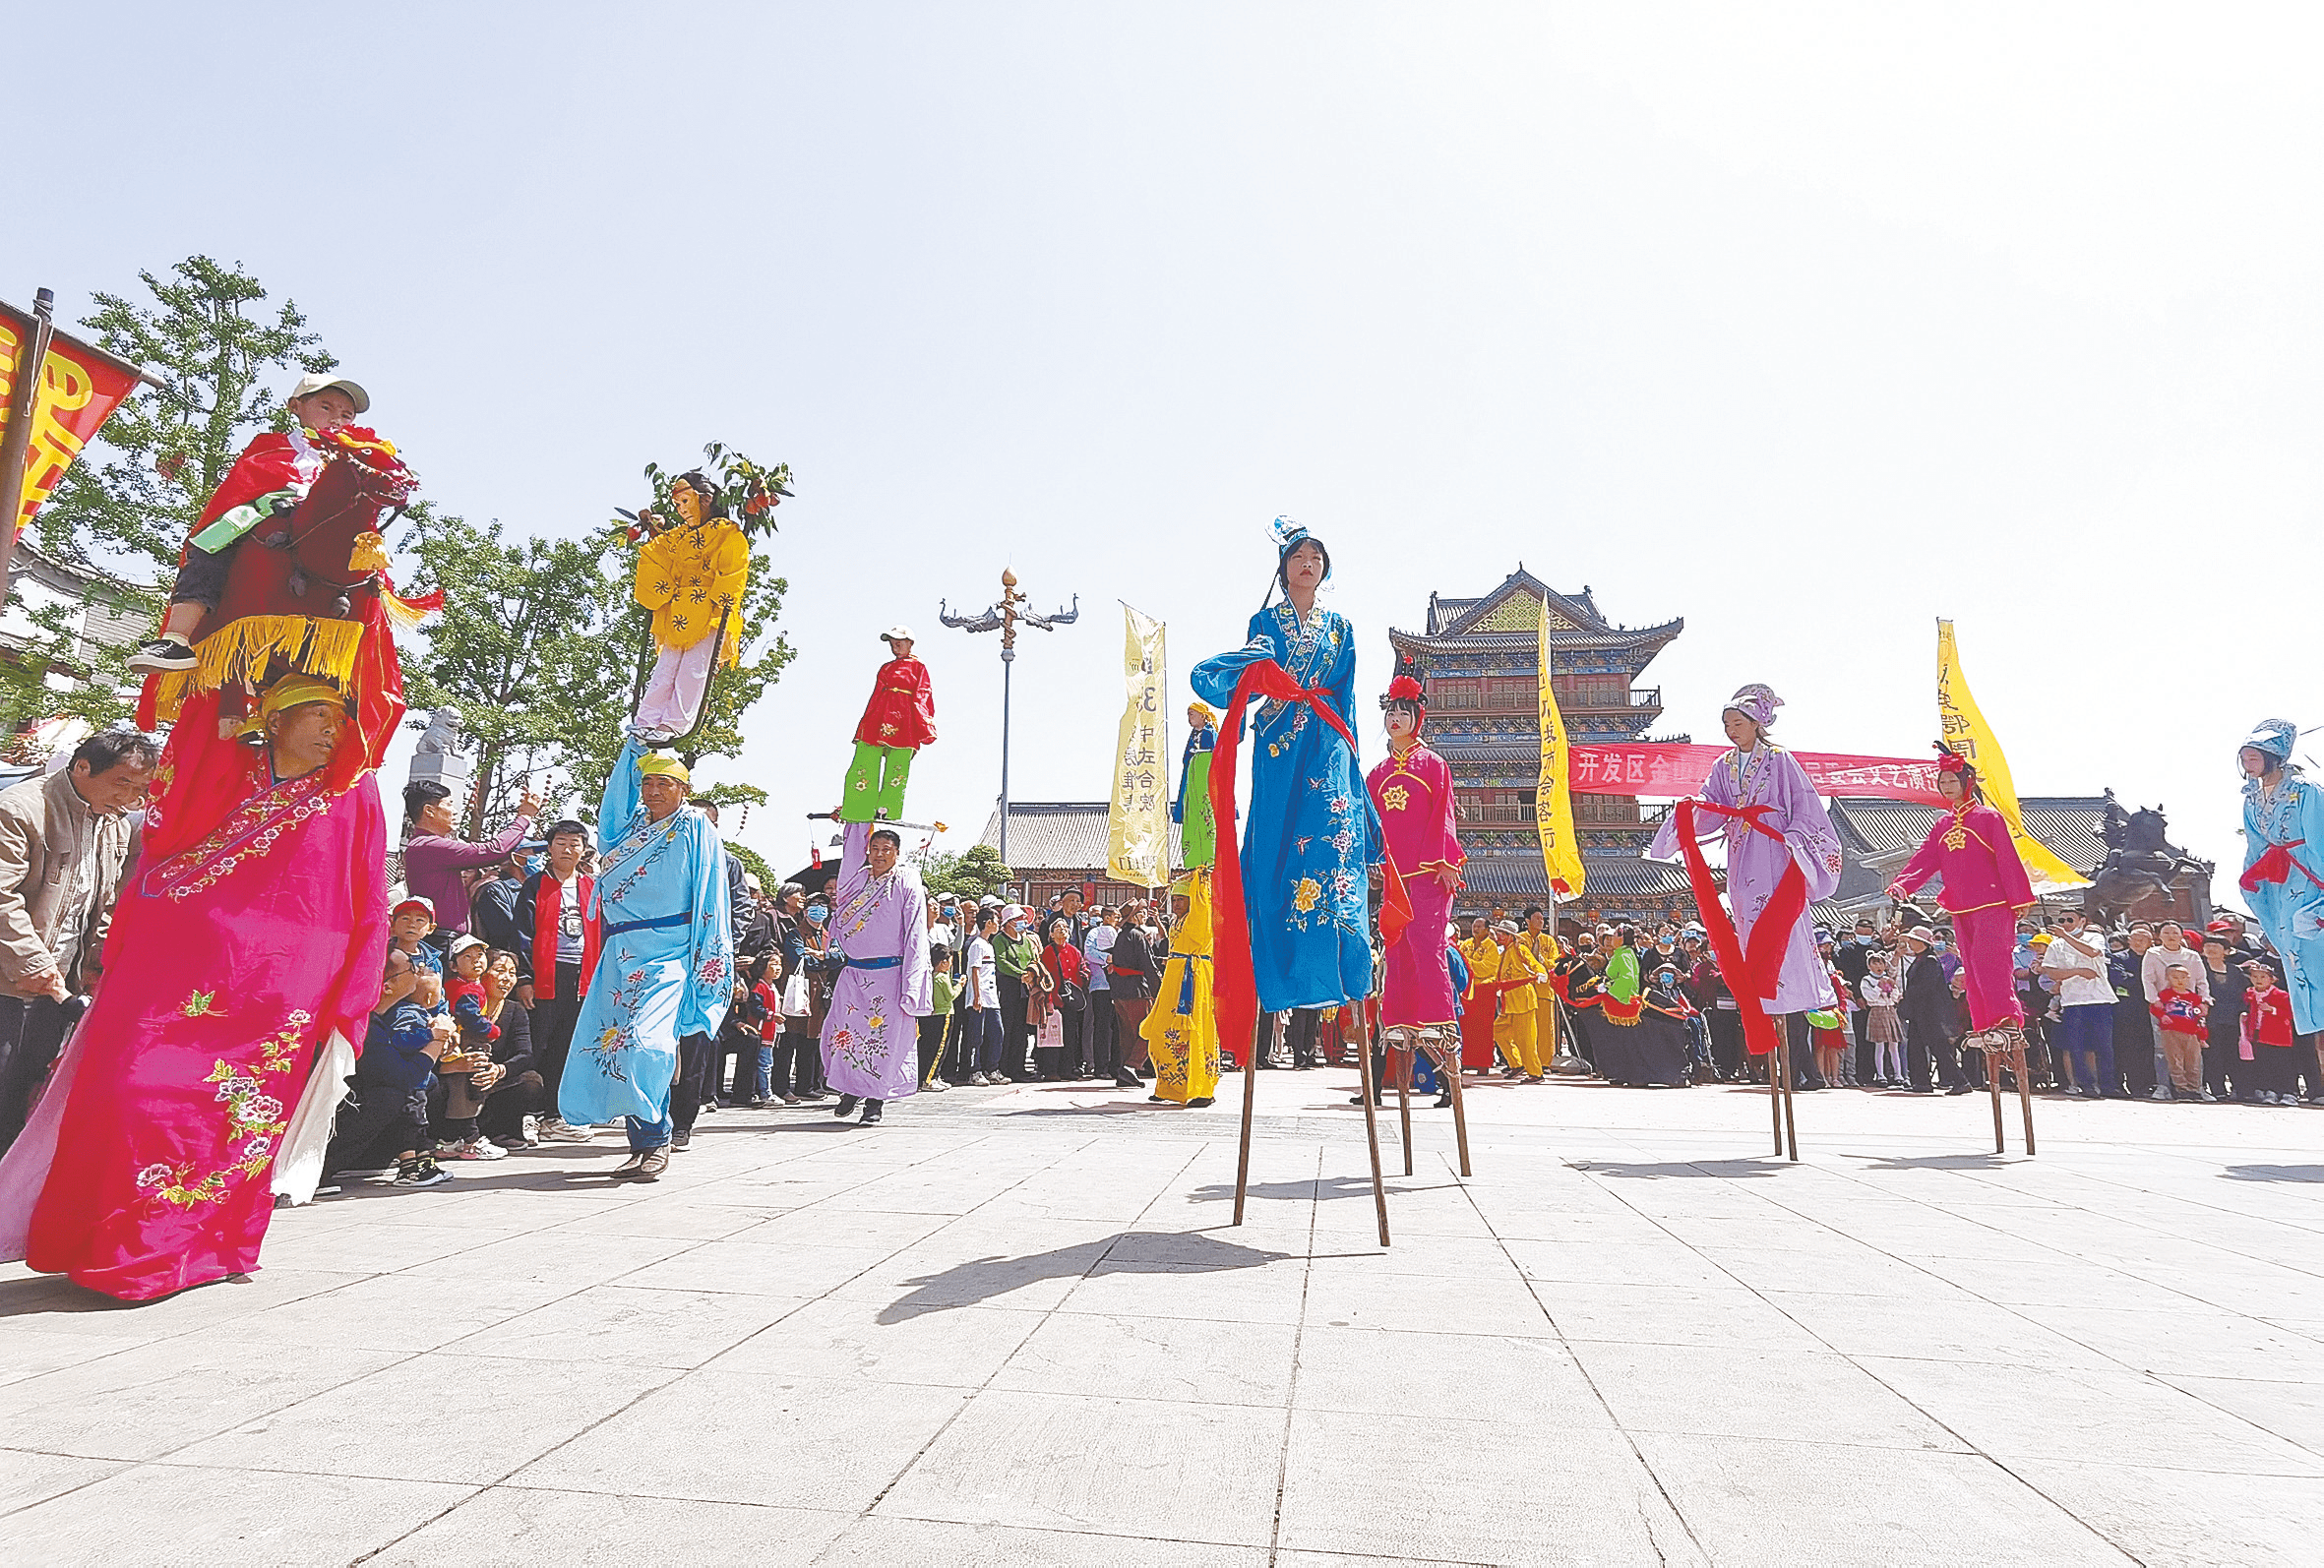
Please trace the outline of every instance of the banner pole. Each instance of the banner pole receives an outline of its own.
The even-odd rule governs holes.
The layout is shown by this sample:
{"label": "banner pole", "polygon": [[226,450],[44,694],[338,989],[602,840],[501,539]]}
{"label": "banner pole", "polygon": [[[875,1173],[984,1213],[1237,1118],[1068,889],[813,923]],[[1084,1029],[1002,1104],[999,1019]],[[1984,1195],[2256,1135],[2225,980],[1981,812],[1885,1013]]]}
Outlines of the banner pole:
{"label": "banner pole", "polygon": [[0,441],[0,506],[6,506],[5,525],[0,528],[0,606],[4,606],[11,587],[14,554],[19,536],[24,486],[30,463],[31,445],[44,388],[44,365],[54,334],[52,290],[42,287],[35,291],[32,328],[29,343],[21,340],[11,381],[8,421]]}

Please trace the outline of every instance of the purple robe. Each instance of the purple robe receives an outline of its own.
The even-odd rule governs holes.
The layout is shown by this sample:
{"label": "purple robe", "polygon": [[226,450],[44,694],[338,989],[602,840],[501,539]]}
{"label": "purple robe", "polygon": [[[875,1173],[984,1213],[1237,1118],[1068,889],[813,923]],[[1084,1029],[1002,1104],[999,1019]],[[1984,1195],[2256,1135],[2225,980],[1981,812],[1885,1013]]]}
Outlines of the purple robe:
{"label": "purple robe", "polygon": [[[1748,758],[1732,748],[1714,763],[1699,798],[1720,807],[1772,806],[1759,821],[1784,835],[1780,844],[1736,818],[1698,816],[1698,826],[1724,831],[1727,860],[1727,893],[1740,940],[1747,949],[1753,927],[1789,866],[1796,862],[1804,874],[1808,904],[1831,894],[1842,872],[1841,847],[1825,806],[1791,754],[1764,741]],[[1828,969],[1816,949],[1812,921],[1804,907],[1790,937],[1769,1012],[1776,1015],[1835,1006]],[[1676,811],[1664,819],[1648,854],[1665,860],[1680,853]]]}
{"label": "purple robe", "polygon": [[911,1095],[918,1085],[917,1020],[931,1010],[931,975],[925,894],[916,870],[901,860],[887,877],[870,875],[865,853],[874,823],[848,822],[839,871],[828,891],[831,913],[826,929],[828,950],[846,955],[850,964],[834,978],[821,1040],[827,1086],[840,1094],[887,1101]]}

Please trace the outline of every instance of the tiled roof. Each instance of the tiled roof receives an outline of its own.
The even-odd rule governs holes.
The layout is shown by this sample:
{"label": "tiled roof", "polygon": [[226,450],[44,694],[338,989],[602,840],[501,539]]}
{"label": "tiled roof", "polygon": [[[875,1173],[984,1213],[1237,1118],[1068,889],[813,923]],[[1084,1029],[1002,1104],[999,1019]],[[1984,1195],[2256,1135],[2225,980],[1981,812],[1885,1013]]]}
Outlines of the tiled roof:
{"label": "tiled roof", "polygon": [[[1631,897],[1664,897],[1687,892],[1688,884],[1684,868],[1673,864],[1641,860],[1598,861],[1585,858],[1586,881],[1582,902],[1594,904]],[[1464,880],[1469,890],[1488,895],[1545,897],[1549,891],[1546,874],[1537,858],[1479,858],[1464,868]]]}
{"label": "tiled roof", "polygon": [[[1407,632],[1391,626],[1388,633],[1394,647],[1431,652],[1504,651],[1518,647],[1533,648],[1538,634],[1533,631],[1497,632],[1452,635],[1436,635]],[[1643,629],[1620,629],[1602,633],[1552,631],[1553,649],[1620,648],[1650,642],[1667,642],[1684,630],[1683,618]]]}
{"label": "tiled roof", "polygon": [[[2104,861],[2107,851],[2100,834],[2104,819],[2104,797],[2025,797],[2020,802],[2027,829],[2077,873],[2087,877]],[[1844,817],[1843,832],[1851,830],[1870,855],[1908,854],[1917,849],[1939,814],[1939,808],[1918,804],[1843,796],[1831,802],[1835,817]]]}
{"label": "tiled roof", "polygon": [[[1009,809],[1009,840],[1008,863],[1016,875],[1055,870],[1086,870],[1106,866],[1109,843],[1109,804],[1104,802],[1084,803],[1011,802]],[[977,842],[998,848],[1001,814],[997,805]],[[1169,828],[1171,863],[1176,867],[1180,853],[1179,830],[1175,823]]]}

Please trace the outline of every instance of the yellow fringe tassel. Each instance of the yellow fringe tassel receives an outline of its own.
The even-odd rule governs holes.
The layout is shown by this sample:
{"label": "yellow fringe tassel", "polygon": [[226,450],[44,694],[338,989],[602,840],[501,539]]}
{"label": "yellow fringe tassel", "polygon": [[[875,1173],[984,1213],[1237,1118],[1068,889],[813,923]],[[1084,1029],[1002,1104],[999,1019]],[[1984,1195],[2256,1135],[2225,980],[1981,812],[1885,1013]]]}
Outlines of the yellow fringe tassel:
{"label": "yellow fringe tassel", "polygon": [[188,694],[216,691],[230,684],[256,684],[288,668],[329,679],[344,689],[351,680],[364,630],[360,622],[293,616],[250,616],[235,621],[209,634],[195,648],[200,663],[192,670],[163,676],[156,690],[156,716],[174,721]]}

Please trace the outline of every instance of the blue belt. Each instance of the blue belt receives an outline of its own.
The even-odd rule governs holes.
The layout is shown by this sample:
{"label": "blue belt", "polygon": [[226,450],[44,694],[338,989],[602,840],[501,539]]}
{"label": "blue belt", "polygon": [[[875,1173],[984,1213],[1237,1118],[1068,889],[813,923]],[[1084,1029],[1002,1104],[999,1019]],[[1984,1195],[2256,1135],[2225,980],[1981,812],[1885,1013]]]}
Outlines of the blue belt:
{"label": "blue belt", "polygon": [[846,966],[851,968],[868,969],[883,969],[896,967],[903,961],[901,957],[896,955],[863,958],[843,954]]}
{"label": "blue belt", "polygon": [[676,927],[690,924],[694,918],[692,912],[688,911],[657,918],[617,923],[604,927],[602,937],[608,937],[631,931]]}

